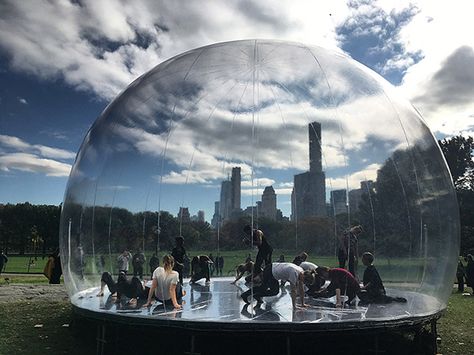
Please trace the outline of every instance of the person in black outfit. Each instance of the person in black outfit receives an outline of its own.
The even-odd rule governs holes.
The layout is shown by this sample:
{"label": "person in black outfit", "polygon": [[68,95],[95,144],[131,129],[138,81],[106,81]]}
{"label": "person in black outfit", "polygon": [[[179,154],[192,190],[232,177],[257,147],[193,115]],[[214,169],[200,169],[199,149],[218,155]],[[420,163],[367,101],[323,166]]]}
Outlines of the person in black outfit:
{"label": "person in black outfit", "polygon": [[146,263],[146,258],[144,254],[141,250],[139,250],[133,255],[132,260],[133,272],[133,276],[139,276],[140,279],[143,279],[144,267],[145,261]]}
{"label": "person in black outfit", "polygon": [[193,283],[205,277],[206,282],[210,282],[210,266],[213,263],[209,257],[205,255],[199,255],[201,256],[196,256],[192,258],[191,265],[191,278],[190,282]]}
{"label": "person in black outfit", "polygon": [[149,261],[149,265],[150,269],[151,277],[153,277],[153,273],[157,267],[158,267],[160,263],[159,259],[156,254],[157,253],[153,253],[153,254]]}
{"label": "person in black outfit", "polygon": [[182,286],[183,284],[183,280],[184,258],[185,254],[186,256],[186,251],[184,247],[184,238],[181,236],[179,236],[175,238],[176,245],[172,250],[171,255],[173,256],[174,260],[174,265],[173,270],[177,271],[179,275],[179,281]]}
{"label": "person in black outfit", "polygon": [[120,303],[122,295],[123,296],[130,298],[129,304],[136,305],[138,299],[146,300],[148,296],[149,288],[144,286],[138,277],[134,276],[131,280],[128,280],[126,274],[120,271],[117,282],[114,281],[111,274],[108,272],[103,272],[101,279],[101,289],[97,296],[101,298],[104,294],[104,289],[106,284],[112,296],[116,296],[116,303]]}
{"label": "person in black outfit", "polygon": [[395,297],[387,296],[383,283],[379,274],[377,270],[373,264],[374,256],[369,252],[367,252],[362,255],[362,262],[366,267],[363,277],[363,284],[358,295],[360,299],[359,305],[367,304],[372,303],[390,303],[394,301],[404,303],[408,301],[404,298],[400,297]]}
{"label": "person in black outfit", "polygon": [[8,258],[4,253],[2,249],[0,249],[0,274],[1,274],[8,261]]}
{"label": "person in black outfit", "polygon": [[[258,251],[254,267],[254,276],[261,274],[263,270],[263,268],[272,263],[271,258],[273,249],[267,241],[262,231],[258,229],[252,229],[250,225],[246,225],[244,228],[244,233],[252,239],[244,238],[244,243],[251,244],[250,240],[253,240],[253,245],[256,245],[258,247]],[[246,281],[250,282],[252,278],[252,274],[246,277]]]}
{"label": "person in black outfit", "polygon": [[473,296],[474,294],[474,259],[472,255],[470,254],[468,254],[466,258],[467,262],[466,271],[466,283],[468,287],[471,287],[473,291]]}
{"label": "person in black outfit", "polygon": [[294,258],[292,262],[294,264],[299,266],[301,263],[307,260],[308,254],[306,252],[302,252]]}
{"label": "person in black outfit", "polygon": [[456,273],[458,288],[458,292],[462,293],[463,292],[464,292],[465,277],[466,271],[465,273],[465,268],[462,262],[461,257],[458,262]]}
{"label": "person in black outfit", "polygon": [[60,278],[62,274],[62,269],[59,252],[59,248],[58,248],[49,256],[50,260],[52,257],[53,268],[52,266],[51,276],[49,282],[51,284],[60,284]]}
{"label": "person in black outfit", "polygon": [[216,259],[216,264],[217,276],[223,276],[224,259],[223,256],[217,256]]}
{"label": "person in black outfit", "polygon": [[362,227],[360,225],[352,227],[350,230],[344,232],[343,241],[343,249],[344,253],[347,257],[348,263],[348,270],[353,276],[357,278],[357,274],[358,254],[359,256],[358,247],[358,237],[363,231]]}

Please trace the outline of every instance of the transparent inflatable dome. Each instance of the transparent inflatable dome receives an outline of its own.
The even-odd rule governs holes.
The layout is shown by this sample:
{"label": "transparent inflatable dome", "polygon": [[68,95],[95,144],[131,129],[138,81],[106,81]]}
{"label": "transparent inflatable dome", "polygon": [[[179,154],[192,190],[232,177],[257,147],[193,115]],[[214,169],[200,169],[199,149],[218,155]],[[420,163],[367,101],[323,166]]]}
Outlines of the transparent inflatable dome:
{"label": "transparent inflatable dome", "polygon": [[[73,304],[80,309],[156,321],[177,315],[113,302],[107,289],[103,297],[97,297],[103,271],[110,272],[115,280],[122,266],[117,263],[120,254],[144,254],[142,279],[149,280],[152,272],[149,262],[154,253],[160,260],[173,249],[176,236],[183,236],[187,257],[184,267],[185,304],[177,317],[182,320],[204,322],[227,322],[322,323],[395,321],[433,315],[444,309],[451,292],[459,247],[459,222],[457,201],[449,171],[435,139],[418,112],[378,75],[345,55],[314,46],[266,40],[246,40],[216,44],[192,50],[163,62],[136,80],[107,107],[88,132],[79,151],[69,179],[62,209],[60,238],[61,254],[66,285]],[[232,286],[236,266],[250,257],[254,260],[258,249],[242,242],[245,224],[261,230],[273,248],[272,261],[282,258],[289,263],[304,250],[308,255],[308,260],[320,266],[348,267],[347,260],[340,260],[348,230],[357,225],[363,226],[351,253],[359,258],[354,272],[362,283],[365,267],[360,260],[363,252],[371,252],[388,295],[407,298],[407,303],[361,306],[356,304],[349,309],[338,310],[308,297],[309,309],[292,314],[288,291],[264,300],[274,305],[263,312],[244,312],[240,294],[248,288],[242,279]],[[189,260],[198,255],[212,255],[211,282],[189,283]],[[133,277],[134,266],[130,257],[127,277]],[[224,264],[219,271],[217,256],[224,258]]]}

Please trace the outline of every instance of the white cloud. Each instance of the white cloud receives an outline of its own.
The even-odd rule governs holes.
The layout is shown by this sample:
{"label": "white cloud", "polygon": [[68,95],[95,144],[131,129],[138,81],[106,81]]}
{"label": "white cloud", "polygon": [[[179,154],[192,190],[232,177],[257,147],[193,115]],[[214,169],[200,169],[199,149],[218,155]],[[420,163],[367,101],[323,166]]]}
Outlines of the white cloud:
{"label": "white cloud", "polygon": [[[466,134],[472,129],[473,121],[471,116],[474,112],[474,103],[470,102],[459,103],[454,100],[440,101],[441,96],[454,98],[458,93],[462,94],[463,89],[472,76],[472,63],[464,68],[453,66],[454,62],[452,57],[457,51],[458,59],[462,53],[466,60],[469,49],[474,49],[472,15],[474,4],[468,0],[457,1],[452,3],[424,0],[417,0],[416,4],[421,10],[410,23],[405,26],[400,33],[401,38],[408,49],[423,51],[423,59],[408,69],[399,90],[412,101],[421,112],[431,129],[442,136],[462,133]],[[446,79],[441,87],[436,86],[442,84],[440,76],[444,73],[449,73],[453,75],[450,79],[448,88]],[[466,75],[455,76],[456,71]],[[463,53],[458,52],[461,48],[465,48]]]}
{"label": "white cloud", "polygon": [[35,173],[42,173],[48,176],[59,177],[68,177],[71,169],[71,165],[49,159],[45,159],[33,154],[21,153],[11,153],[0,156],[0,170],[6,171],[17,170]]}
{"label": "white cloud", "polygon": [[376,181],[377,176],[377,172],[381,165],[377,164],[371,164],[362,169],[361,170],[347,176],[342,176],[330,179],[326,179],[326,187],[330,190],[345,189],[349,188],[349,190],[356,189],[360,189],[360,182],[370,180]]}
{"label": "white cloud", "polygon": [[0,159],[0,169],[6,171],[17,170],[29,172],[43,173],[48,176],[68,176],[71,168],[70,164],[54,160],[52,159],[66,160],[70,160],[75,157],[75,153],[65,150],[42,145],[30,144],[17,137],[5,135],[0,135],[0,149],[2,152]]}
{"label": "white cloud", "polygon": [[35,144],[30,144],[21,139],[17,137],[5,135],[0,135],[0,146],[11,148],[18,151],[25,152],[33,152],[38,154],[44,157],[58,159],[73,159],[76,155],[75,153],[67,150],[56,148]]}
{"label": "white cloud", "polygon": [[28,103],[26,99],[19,97],[18,96],[18,100],[21,104],[26,105],[28,105]]}
{"label": "white cloud", "polygon": [[67,83],[80,90],[91,91],[108,100],[114,97],[133,80],[165,59],[187,50],[211,43],[246,38],[277,38],[324,44],[336,48],[336,44],[333,27],[330,22],[335,20],[329,16],[332,8],[340,17],[344,10],[343,6],[325,5],[323,9],[305,1],[297,2],[286,0],[277,4],[269,0],[256,3],[248,1],[227,2],[211,1],[203,2],[146,0],[130,2],[115,0],[100,1],[86,0],[79,3],[66,1],[48,2],[11,1],[2,2],[0,14],[0,47],[9,54],[13,69],[29,72],[46,79],[63,78]]}

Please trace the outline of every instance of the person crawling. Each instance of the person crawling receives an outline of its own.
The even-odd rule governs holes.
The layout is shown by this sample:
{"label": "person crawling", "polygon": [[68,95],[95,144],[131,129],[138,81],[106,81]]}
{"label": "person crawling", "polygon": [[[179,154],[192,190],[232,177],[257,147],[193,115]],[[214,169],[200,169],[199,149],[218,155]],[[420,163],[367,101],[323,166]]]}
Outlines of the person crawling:
{"label": "person crawling", "polygon": [[254,262],[250,260],[247,261],[247,262],[237,265],[235,272],[236,272],[236,279],[230,284],[236,284],[236,282],[246,274],[252,274],[254,267]]}
{"label": "person crawling", "polygon": [[400,302],[405,303],[408,301],[402,297],[395,297],[387,296],[382,280],[376,268],[373,264],[374,260],[374,256],[369,252],[365,252],[362,256],[362,262],[366,268],[364,272],[363,279],[363,285],[358,295],[360,299],[359,305],[367,304],[372,303],[382,303],[380,304],[395,302]]}
{"label": "person crawling", "polygon": [[193,283],[205,277],[206,282],[210,282],[210,264],[213,264],[212,260],[208,256],[204,255],[194,256],[191,262],[191,277],[190,282]]}
{"label": "person crawling", "polygon": [[117,282],[114,281],[111,274],[108,272],[104,272],[101,277],[101,288],[97,296],[101,298],[104,294],[105,285],[107,286],[112,296],[112,297],[116,297],[116,303],[120,303],[122,296],[124,296],[130,299],[128,304],[133,306],[137,304],[137,298],[146,299],[148,294],[148,287],[144,286],[141,280],[137,277],[133,277],[129,280],[124,272],[119,273]]}
{"label": "person crawling", "polygon": [[318,267],[316,270],[317,275],[324,280],[329,280],[330,282],[328,286],[323,288],[319,291],[312,294],[313,297],[323,297],[328,298],[336,296],[336,308],[343,308],[342,296],[347,296],[348,300],[344,304],[349,305],[360,292],[360,287],[358,282],[350,272],[341,268]]}

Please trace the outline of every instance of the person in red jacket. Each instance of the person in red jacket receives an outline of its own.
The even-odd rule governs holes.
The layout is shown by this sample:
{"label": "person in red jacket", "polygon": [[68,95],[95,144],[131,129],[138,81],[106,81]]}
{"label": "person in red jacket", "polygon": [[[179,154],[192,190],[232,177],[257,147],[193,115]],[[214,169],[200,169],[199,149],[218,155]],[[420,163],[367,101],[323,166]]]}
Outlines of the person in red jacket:
{"label": "person in red jacket", "polygon": [[355,297],[360,293],[360,287],[358,282],[350,272],[341,268],[318,267],[316,270],[318,276],[325,280],[329,280],[330,281],[329,285],[313,295],[316,297],[331,297],[336,296],[336,308],[343,308],[342,296],[347,296],[348,298],[345,304],[350,304]]}

